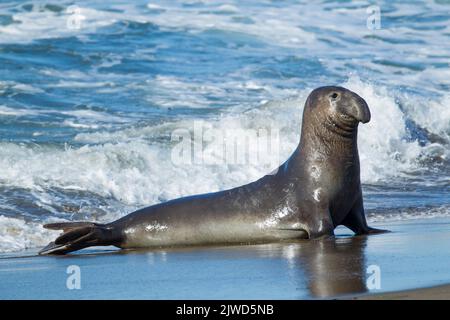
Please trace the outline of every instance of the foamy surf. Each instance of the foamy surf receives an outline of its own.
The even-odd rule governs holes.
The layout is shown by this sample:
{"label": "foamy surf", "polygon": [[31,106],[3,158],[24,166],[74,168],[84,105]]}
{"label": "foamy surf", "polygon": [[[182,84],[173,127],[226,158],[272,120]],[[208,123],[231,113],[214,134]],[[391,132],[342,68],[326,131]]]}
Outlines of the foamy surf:
{"label": "foamy surf", "polygon": [[[256,164],[230,165],[209,165],[194,163],[178,165],[171,161],[173,146],[170,137],[174,130],[182,128],[192,131],[193,121],[181,119],[173,122],[125,129],[117,131],[98,131],[78,134],[73,140],[86,145],[79,147],[67,146],[63,148],[55,146],[18,145],[13,143],[1,143],[0,167],[9,168],[1,174],[0,180],[3,186],[26,188],[31,191],[44,194],[51,188],[77,189],[116,201],[123,204],[112,208],[112,212],[101,218],[107,221],[126,213],[125,208],[136,208],[183,196],[226,189],[253,181],[275,169]],[[445,141],[422,144],[412,136],[407,127],[407,118],[417,114],[405,114],[400,107],[396,97],[385,88],[365,83],[355,76],[342,84],[364,97],[371,107],[373,119],[369,124],[360,126],[359,140],[362,180],[366,184],[388,183],[399,178],[406,179],[428,171],[427,163],[423,164],[421,159],[437,158],[444,163],[449,155]],[[223,131],[230,128],[248,130],[261,128],[276,129],[280,132],[279,156],[271,161],[278,166],[290,155],[298,143],[304,98],[310,89],[297,93],[295,98],[284,101],[267,102],[257,108],[238,114],[231,112],[199,122],[202,127]],[[0,250],[18,250],[44,244],[51,236],[48,232],[44,233],[39,223],[25,221],[21,219],[1,217],[5,228],[0,238],[3,244]],[[448,215],[448,208],[418,211],[414,214],[408,211],[370,215],[371,221],[412,219],[432,217],[438,215]],[[5,116],[20,116],[28,114],[22,110],[3,109]],[[429,117],[425,125],[447,120],[445,114],[436,114],[435,120]],[[429,125],[426,129],[445,135],[447,129]],[[95,114],[82,112],[71,112],[80,117],[88,117]],[[221,148],[213,143],[206,147],[210,149]],[[439,101],[433,101],[430,106],[440,106]],[[413,182],[423,186],[424,181],[420,179]],[[239,150],[248,155],[253,149]],[[62,200],[49,198],[48,203]],[[438,179],[434,183],[449,183]],[[275,155],[266,153],[266,158]],[[256,139],[249,144],[257,144]]]}
{"label": "foamy surf", "polygon": [[[26,221],[22,219],[6,217],[0,215],[0,252],[13,252],[42,247],[55,239],[59,232],[48,230],[43,228],[43,223],[55,222],[55,219],[48,220],[41,222],[36,222]],[[385,210],[381,211],[371,210],[367,211],[367,218],[369,223],[382,223],[397,222],[415,220],[429,220],[437,218],[445,218],[450,216],[450,206],[437,206],[439,207],[407,208],[397,208],[394,210]],[[109,220],[102,219],[100,222],[104,222]],[[58,221],[69,221],[60,219]]]}
{"label": "foamy surf", "polygon": [[[282,2],[196,1],[192,2],[138,1],[128,4],[118,1],[87,1],[48,3],[11,1],[0,7],[0,63],[3,77],[0,82],[0,204],[2,250],[40,246],[48,240],[39,225],[52,219],[110,221],[138,208],[187,195],[222,190],[253,181],[277,168],[292,153],[298,142],[304,101],[311,90],[318,86],[336,84],[347,87],[365,98],[372,110],[372,121],[359,129],[361,173],[369,216],[375,211],[375,220],[392,214],[401,219],[432,215],[433,209],[448,215],[450,128],[448,46],[449,20],[447,4],[435,2],[411,4],[381,0],[382,13],[381,30],[367,29],[367,5],[349,2]],[[202,128],[206,138],[212,133],[243,132],[249,143],[236,145],[236,152],[247,160],[257,153],[260,161],[222,162],[223,139],[203,143],[193,142],[191,161],[180,163],[174,160],[174,153],[180,141],[173,133],[195,135],[196,126]],[[259,144],[265,131],[278,138],[278,143],[259,154]],[[417,205],[419,215],[405,208]]]}
{"label": "foamy surf", "polygon": [[57,233],[44,229],[41,223],[31,222],[26,222],[22,219],[5,217],[0,215],[0,252],[10,252],[19,251],[31,248],[34,248],[46,245]]}

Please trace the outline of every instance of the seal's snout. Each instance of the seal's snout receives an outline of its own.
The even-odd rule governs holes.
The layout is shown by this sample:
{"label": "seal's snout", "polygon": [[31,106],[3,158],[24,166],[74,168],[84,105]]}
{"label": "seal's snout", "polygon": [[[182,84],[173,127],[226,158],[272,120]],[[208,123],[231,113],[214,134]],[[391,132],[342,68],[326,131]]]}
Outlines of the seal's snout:
{"label": "seal's snout", "polygon": [[369,122],[371,118],[371,114],[368,105],[364,99],[359,96],[356,96],[356,98],[353,104],[352,113],[356,120],[363,123],[367,123]]}
{"label": "seal's snout", "polygon": [[346,126],[351,130],[360,123],[366,123],[370,121],[371,115],[368,105],[365,100],[356,93],[345,88],[336,86],[327,86],[318,88],[312,91],[306,100],[303,120],[311,119],[307,121],[311,123],[315,119],[322,119],[318,121],[333,121],[338,124]]}

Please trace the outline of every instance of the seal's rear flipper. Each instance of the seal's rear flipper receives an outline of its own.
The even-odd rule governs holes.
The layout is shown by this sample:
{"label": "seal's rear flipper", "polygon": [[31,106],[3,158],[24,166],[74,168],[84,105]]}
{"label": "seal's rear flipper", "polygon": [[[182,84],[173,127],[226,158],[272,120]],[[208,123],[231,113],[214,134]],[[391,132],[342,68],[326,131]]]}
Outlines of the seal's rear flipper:
{"label": "seal's rear flipper", "polygon": [[77,227],[82,227],[96,225],[95,223],[89,222],[61,222],[59,223],[54,223],[46,224],[45,223],[44,228],[52,230],[62,230],[65,232],[71,229],[73,229]]}
{"label": "seal's rear flipper", "polygon": [[56,223],[44,225],[45,228],[55,230],[62,230],[65,232],[53,242],[52,242],[39,252],[40,255],[51,254],[64,254],[92,246],[100,246],[115,245],[119,243],[121,237],[115,230],[115,228],[109,225],[105,225],[87,222],[69,222],[67,223]]}
{"label": "seal's rear flipper", "polygon": [[39,251],[39,255],[58,254],[64,254],[66,249],[67,249],[67,246],[63,245],[57,245],[53,242],[50,242],[48,245]]}

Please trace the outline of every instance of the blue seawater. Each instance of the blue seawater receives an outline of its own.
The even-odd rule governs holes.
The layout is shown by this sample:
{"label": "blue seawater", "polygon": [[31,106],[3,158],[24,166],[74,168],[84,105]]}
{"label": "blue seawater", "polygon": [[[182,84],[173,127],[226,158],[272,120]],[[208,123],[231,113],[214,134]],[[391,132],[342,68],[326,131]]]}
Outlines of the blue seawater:
{"label": "blue seawater", "polygon": [[[185,195],[221,190],[252,181],[271,171],[286,159],[298,144],[304,100],[311,90],[321,85],[343,85],[363,96],[372,109],[372,122],[360,126],[359,143],[366,207],[370,221],[409,219],[450,215],[450,1],[377,1],[376,7],[372,1],[201,1],[25,1],[13,0],[0,2],[0,252],[21,250],[44,244],[55,235],[42,229],[42,223],[59,220],[79,220],[110,221],[138,208]],[[279,151],[266,154],[271,163],[207,164],[194,161],[181,165],[171,161],[177,141],[172,134],[181,129],[193,133],[195,125],[219,131],[266,129],[279,134]],[[221,143],[210,142],[195,150],[218,150]],[[241,145],[244,155],[255,151],[250,147]]]}

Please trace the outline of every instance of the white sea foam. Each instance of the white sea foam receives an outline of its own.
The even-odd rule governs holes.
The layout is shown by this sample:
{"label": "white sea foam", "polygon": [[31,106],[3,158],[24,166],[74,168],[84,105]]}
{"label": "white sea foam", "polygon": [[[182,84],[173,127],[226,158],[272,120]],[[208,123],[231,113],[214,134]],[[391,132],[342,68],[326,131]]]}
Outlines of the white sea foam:
{"label": "white sea foam", "polygon": [[[139,126],[115,131],[100,131],[78,134],[74,140],[88,144],[80,148],[38,147],[1,142],[0,168],[9,168],[0,174],[1,185],[25,188],[39,192],[54,187],[92,192],[106,198],[111,197],[129,207],[139,207],[182,196],[220,190],[250,182],[270,172],[271,168],[256,164],[249,164],[244,166],[187,164],[180,166],[170,161],[172,145],[169,140],[155,142],[161,137],[169,137],[174,130],[181,128],[192,130],[193,122],[187,118],[159,124]],[[388,182],[399,176],[406,177],[411,173],[422,170],[420,158],[428,158],[436,145],[440,147],[443,157],[448,156],[448,147],[437,143],[422,146],[416,141],[407,139],[406,116],[397,102],[398,97],[384,87],[363,82],[355,76],[342,84],[366,98],[372,112],[371,123],[360,126],[359,143],[361,162],[362,182],[367,183]],[[283,101],[272,101],[244,111],[238,106],[219,116],[201,120],[203,126],[223,130],[233,128],[241,129],[274,128],[279,129],[281,142],[278,157],[280,163],[288,157],[297,145],[299,137],[303,104],[310,90],[306,89],[297,93],[295,98]],[[2,235],[5,245],[0,250],[11,248],[19,250],[29,246],[39,245],[49,240],[48,234],[35,224],[26,223],[20,219],[2,218],[6,228]],[[430,131],[448,138],[447,97],[427,102],[431,109],[408,107],[408,116]],[[394,220],[448,215],[448,208],[431,210],[423,209],[412,215],[408,209],[404,213],[380,214],[371,215],[371,221],[390,219]],[[68,114],[81,118],[104,119],[102,114],[90,110],[68,111]],[[112,209],[104,219],[111,220],[125,213],[120,206]],[[0,112],[17,114],[23,111],[2,107]],[[221,146],[209,143],[205,150],[211,151]],[[47,202],[52,203],[51,195]],[[247,152],[255,151],[250,148]]]}
{"label": "white sea foam", "polygon": [[[6,13],[13,15],[14,23],[0,26],[0,43],[25,43],[40,39],[76,36],[83,41],[89,41],[89,35],[117,22],[149,22],[164,30],[196,33],[220,32],[231,40],[244,38],[252,43],[262,41],[271,46],[267,53],[276,56],[278,52],[295,49],[299,56],[316,57],[328,71],[342,70],[344,62],[366,66],[376,83],[366,82],[355,76],[341,84],[358,93],[369,103],[373,116],[371,123],[360,126],[359,143],[363,183],[391,182],[398,177],[407,178],[427,169],[422,159],[448,159],[450,136],[450,96],[438,87],[449,86],[448,53],[448,35],[443,31],[417,29],[407,22],[374,32],[365,27],[367,15],[365,3],[289,3],[282,6],[269,2],[263,5],[243,2],[197,1],[188,7],[179,2],[155,1],[140,6],[112,1],[108,3],[109,11],[102,9],[102,2],[76,1],[83,18],[79,29],[68,28],[67,22],[71,15],[64,10],[72,2],[66,2],[63,12],[55,12],[37,4],[31,11],[22,10],[20,5]],[[3,104],[0,108],[0,119],[58,113],[68,117],[61,123],[69,127],[94,130],[77,134],[74,141],[85,145],[79,148],[62,148],[0,142],[0,182],[1,186],[25,188],[40,195],[40,204],[53,213],[51,204],[60,201],[44,191],[53,188],[91,192],[131,207],[144,206],[185,195],[221,190],[255,180],[273,169],[260,164],[211,166],[195,164],[180,166],[170,161],[171,150],[170,133],[179,128],[192,129],[193,122],[186,117],[156,124],[149,123],[117,128],[130,120],[131,114],[121,116],[90,110],[71,111],[18,108]],[[279,153],[266,155],[281,162],[287,159],[298,143],[303,104],[312,87],[297,91],[298,79],[292,82],[282,76],[274,80],[254,78],[252,66],[243,66],[219,81],[160,75],[142,78],[136,74],[99,73],[97,68],[111,66],[121,62],[123,57],[118,55],[109,57],[98,66],[87,71],[43,69],[37,71],[53,80],[41,87],[90,88],[98,92],[116,92],[120,90],[137,90],[150,104],[165,108],[212,108],[214,98],[239,105],[200,120],[204,126],[220,130],[232,128],[254,130],[260,128],[279,129],[281,142]],[[38,224],[0,216],[0,250],[19,250],[34,245],[42,245],[50,239]],[[437,4],[429,1],[418,5],[395,3],[382,16],[389,18],[419,15],[424,12],[436,13],[443,9]],[[425,144],[410,139],[407,124],[408,119],[439,138]],[[40,88],[10,81],[0,83],[0,93],[40,93]],[[399,85],[434,93],[427,97],[395,91],[394,87]],[[443,20],[420,22],[425,27],[448,27]],[[149,60],[156,49],[138,49],[135,54]],[[112,219],[123,213],[123,207],[114,207],[104,219]],[[206,151],[215,151],[221,146],[213,143],[205,146]],[[256,140],[252,140],[248,153],[254,152]],[[123,87],[118,85],[117,76],[126,81]],[[437,213],[447,215],[449,210],[444,208]],[[423,215],[432,216],[426,208]],[[261,105],[255,107],[255,101],[262,101]],[[319,79],[327,84],[330,79]],[[304,81],[320,81],[315,78]]]}
{"label": "white sea foam", "polygon": [[[65,111],[61,110],[41,109],[36,109],[14,108],[0,105],[0,119],[3,117],[19,117],[30,116],[62,114],[71,118],[63,121],[62,124],[67,127],[86,129],[91,129],[108,128],[115,124],[121,124],[129,122],[131,119],[102,112],[89,110],[71,110]],[[37,132],[32,135],[37,136],[44,134],[41,132]]]}
{"label": "white sea foam", "polygon": [[92,88],[109,87],[113,87],[115,83],[107,82],[93,82],[95,83],[90,82],[72,81],[68,81],[62,80],[57,83],[52,85],[53,87],[66,88]]}
{"label": "white sea foam", "polygon": [[[72,11],[65,11],[60,13],[45,9],[44,7],[35,2],[31,11],[17,12],[12,17],[15,23],[3,26],[0,26],[0,43],[24,43],[39,39],[73,36],[92,32],[99,28],[113,24],[117,21],[114,14],[101,11],[86,7],[77,6],[77,12],[76,16]],[[76,24],[70,24],[71,18]]]}
{"label": "white sea foam", "polygon": [[2,105],[0,105],[0,117],[4,116],[8,116],[8,117],[12,116],[16,117],[30,115],[35,115],[37,112],[33,110],[26,109],[20,108],[13,108]]}
{"label": "white sea foam", "polygon": [[97,124],[85,124],[76,122],[69,120],[64,120],[63,124],[68,127],[78,128],[85,129],[98,129],[100,126]]}
{"label": "white sea foam", "polygon": [[[21,146],[10,143],[1,143],[0,167],[9,169],[1,173],[0,178],[3,184],[29,188],[46,187],[65,187],[69,185],[76,185],[85,190],[107,196],[111,196],[128,204],[142,205],[158,202],[158,199],[169,199],[189,194],[219,190],[251,181],[275,169],[256,164],[250,164],[242,166],[219,166],[191,164],[180,167],[170,161],[173,144],[170,143],[170,136],[175,129],[193,130],[193,120],[184,119],[172,122],[136,127],[114,131],[99,131],[91,133],[79,133],[74,140],[90,144],[83,147],[63,149],[45,147]],[[373,114],[372,121],[368,124],[360,126],[359,142],[362,178],[363,183],[374,183],[382,181],[388,181],[397,176],[406,177],[410,174],[423,169],[418,160],[432,151],[428,145],[422,146],[416,141],[406,139],[408,135],[406,127],[405,116],[400,109],[394,96],[384,88],[361,82],[358,78],[351,78],[345,85],[365,98],[369,105]],[[279,154],[268,154],[267,157],[276,157],[280,163],[287,159],[297,145],[299,137],[303,104],[309,89],[299,92],[298,98],[285,101],[271,102],[245,112],[233,110],[219,117],[200,120],[203,126],[220,130],[235,129],[252,130],[263,128],[280,130]],[[103,119],[103,114],[86,110],[69,112],[78,117]],[[66,125],[89,127],[96,122],[71,122]],[[214,143],[205,145],[206,150],[219,148],[223,145]],[[434,114],[434,120],[430,111],[429,122],[441,120],[440,114]],[[431,130],[437,130],[438,126],[430,124]],[[161,137],[168,137],[162,142],[156,142]],[[443,123],[439,132],[447,130]],[[242,151],[246,153],[253,152],[251,148]],[[449,152],[443,145],[442,152]],[[432,103],[440,106],[440,100]],[[256,145],[256,139],[249,144]],[[186,179],[193,176],[197,179]]]}
{"label": "white sea foam", "polygon": [[4,94],[7,90],[10,90],[16,93],[38,94],[43,92],[43,90],[34,86],[30,85],[31,84],[18,83],[14,81],[0,81],[0,94]]}
{"label": "white sea foam", "polygon": [[[15,22],[4,26],[0,26],[0,43],[30,42],[37,39],[76,36],[82,39],[88,39],[90,34],[103,27],[109,26],[120,21],[127,22],[152,23],[163,29],[178,30],[189,32],[202,32],[216,30],[230,33],[230,39],[235,36],[246,35],[251,39],[259,39],[276,47],[292,47],[311,56],[317,56],[328,69],[341,68],[342,61],[338,56],[343,56],[365,66],[374,72],[381,71],[377,76],[387,83],[416,85],[434,91],[437,85],[448,84],[448,68],[435,66],[448,64],[448,37],[444,31],[435,32],[434,27],[447,27],[448,23],[440,19],[421,22],[424,27],[417,29],[414,23],[406,22],[390,25],[383,24],[380,30],[370,30],[366,27],[367,7],[365,3],[287,3],[281,7],[271,3],[249,3],[237,1],[227,2],[218,1],[210,2],[196,2],[196,6],[185,6],[178,2],[156,1],[146,2],[144,8],[136,4],[125,4],[118,1],[110,1],[107,11],[100,2],[78,1],[79,14],[83,16],[79,30],[68,28],[67,23],[71,16],[66,10],[72,3],[67,1],[62,3],[63,11],[55,12],[35,3],[32,11],[15,10],[10,12]],[[429,2],[413,5],[400,3],[389,4],[389,10],[383,13],[383,18],[398,18],[399,14],[406,16],[420,16],[425,12],[438,15],[444,7],[440,4]],[[73,85],[85,86],[84,82],[63,81],[59,85]],[[417,65],[424,70],[409,69],[408,64]],[[368,59],[367,53],[373,53],[377,59]],[[122,57],[112,57],[114,65]],[[420,46],[413,40],[421,40]],[[396,56],[403,57],[398,62]],[[327,53],[334,53],[331,57]]]}
{"label": "white sea foam", "polygon": [[416,99],[404,99],[404,103],[408,113],[414,121],[422,127],[444,139],[450,143],[450,94],[445,94],[445,95],[436,100],[426,99],[414,100]]}
{"label": "white sea foam", "polygon": [[424,149],[420,147],[417,141],[407,141],[407,132],[405,116],[400,109],[393,96],[384,88],[371,85],[360,81],[359,78],[353,77],[343,85],[366,99],[372,114],[372,119],[368,124],[360,125],[358,139],[358,145],[360,153],[361,169],[361,178],[363,182],[372,183],[388,179],[397,176],[401,176],[419,168],[417,161]]}
{"label": "white sea foam", "polygon": [[369,212],[367,215],[367,219],[369,223],[377,222],[381,222],[402,221],[423,219],[442,218],[448,218],[450,215],[450,206],[439,206],[430,208],[424,207],[420,208],[396,208],[395,210],[391,210],[382,212]]}
{"label": "white sea foam", "polygon": [[23,219],[7,217],[0,215],[0,252],[10,252],[19,251],[30,248],[34,248],[46,245],[46,244],[54,239],[58,232],[50,231],[43,228],[41,223],[29,222],[25,222]]}

